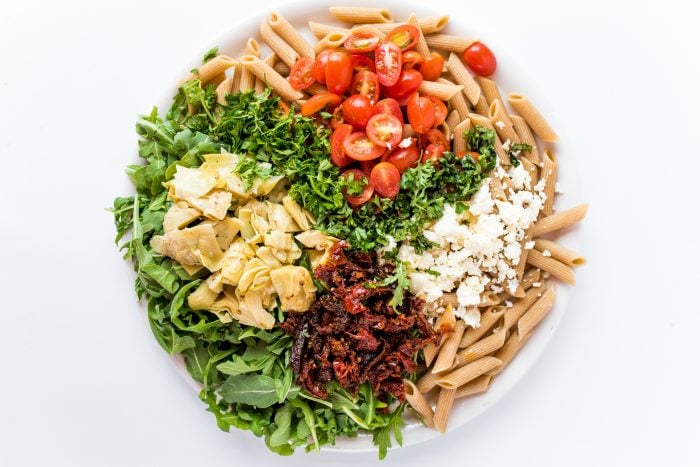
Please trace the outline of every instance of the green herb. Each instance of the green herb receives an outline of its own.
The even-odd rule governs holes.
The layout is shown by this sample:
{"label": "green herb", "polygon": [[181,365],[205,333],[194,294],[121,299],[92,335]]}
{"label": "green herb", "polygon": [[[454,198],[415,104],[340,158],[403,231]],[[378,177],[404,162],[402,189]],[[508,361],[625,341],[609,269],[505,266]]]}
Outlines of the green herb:
{"label": "green herb", "polygon": [[436,270],[428,269],[430,270],[426,270],[425,272],[433,276],[438,277],[442,274],[438,271],[434,271]]}
{"label": "green herb", "polygon": [[520,165],[520,161],[517,156],[523,151],[528,152],[532,152],[532,146],[528,144],[524,143],[511,143],[508,148],[509,159],[511,163],[514,167],[518,167]]}
{"label": "green herb", "polygon": [[455,203],[455,211],[457,214],[461,214],[469,210],[469,205],[459,201]]}
{"label": "green herb", "polygon": [[217,45],[205,53],[202,59],[203,64],[212,59],[218,55],[218,51],[219,49]]}
{"label": "green herb", "polygon": [[327,120],[332,118],[333,116],[332,114],[326,111],[321,111],[319,114],[321,117],[322,118]]}
{"label": "green herb", "polygon": [[393,296],[392,297],[388,304],[393,307],[396,308],[402,305],[404,296],[404,292],[408,290],[410,286],[410,281],[408,277],[407,264],[402,261],[398,261],[392,274],[385,279],[380,285],[385,286],[392,284],[396,284]]}
{"label": "green herb", "polygon": [[244,183],[244,189],[249,190],[252,186],[255,179],[265,179],[269,177],[273,174],[271,167],[268,163],[258,163],[254,158],[246,156],[241,156],[235,170],[241,177]]}

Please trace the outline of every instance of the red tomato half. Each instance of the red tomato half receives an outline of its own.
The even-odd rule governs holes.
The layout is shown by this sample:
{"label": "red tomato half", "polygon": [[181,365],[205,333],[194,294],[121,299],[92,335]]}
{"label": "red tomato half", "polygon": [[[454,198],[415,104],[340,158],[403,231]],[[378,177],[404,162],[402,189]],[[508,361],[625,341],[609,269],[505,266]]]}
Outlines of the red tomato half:
{"label": "red tomato half", "polygon": [[301,112],[302,116],[308,116],[312,115],[328,106],[329,108],[334,108],[340,104],[342,100],[340,96],[329,92],[325,92],[313,96],[301,106]]}
{"label": "red tomato half", "polygon": [[351,54],[351,62],[353,70],[357,72],[364,70],[375,72],[375,63],[372,59],[365,55],[357,54]]}
{"label": "red tomato half", "polygon": [[434,144],[442,146],[446,150],[450,147],[449,143],[447,139],[443,133],[439,130],[435,129],[431,129],[424,134],[420,136],[419,141],[420,148],[425,150],[430,144]]}
{"label": "red tomato half", "polygon": [[375,111],[372,103],[368,97],[364,95],[356,94],[347,98],[342,105],[342,113],[344,121],[350,124],[357,129],[365,129],[370,118],[374,115]]}
{"label": "red tomato half", "polygon": [[352,94],[360,94],[366,96],[374,103],[379,100],[380,91],[379,79],[375,72],[363,70],[356,73],[349,91]]}
{"label": "red tomato half", "polygon": [[403,124],[395,116],[388,114],[383,113],[372,116],[369,120],[366,127],[367,136],[371,141],[380,146],[391,148],[395,147],[402,140]]}
{"label": "red tomato half", "polygon": [[395,85],[386,88],[386,94],[391,97],[400,100],[404,99],[411,95],[419,88],[423,81],[423,78],[420,72],[414,69],[407,69],[402,71]]}
{"label": "red tomato half", "polygon": [[368,32],[362,32],[351,35],[345,42],[344,46],[347,51],[353,53],[366,53],[374,51],[380,45],[380,38],[375,34]]}
{"label": "red tomato half", "polygon": [[358,195],[349,195],[344,191],[344,196],[347,202],[354,208],[358,208],[372,198],[374,191],[373,187],[368,176],[358,169],[351,169],[344,172],[341,176],[347,179],[348,178],[352,177],[352,180],[360,181],[364,187],[362,192]]}
{"label": "red tomato half", "polygon": [[343,144],[344,140],[353,132],[353,127],[348,124],[339,124],[331,136],[331,159],[332,163],[339,167],[345,167],[354,161],[350,158],[345,154]]}
{"label": "red tomato half", "polygon": [[444,58],[440,54],[436,52],[431,52],[430,57],[423,62],[420,66],[420,71],[424,79],[428,81],[434,81],[438,79],[441,75],[443,71],[444,62]]}
{"label": "red tomato half", "polygon": [[418,52],[414,50],[410,50],[402,53],[402,57],[403,69],[419,69],[424,62],[422,55]]}
{"label": "red tomato half", "polygon": [[326,82],[325,72],[328,59],[329,55],[332,53],[333,49],[326,49],[317,54],[311,72],[313,78],[320,83],[325,84]]}
{"label": "red tomato half", "polygon": [[391,42],[397,45],[401,51],[411,50],[416,44],[420,34],[417,28],[412,25],[402,25],[388,33],[385,39],[385,43]]}
{"label": "red tomato half", "polygon": [[393,198],[399,193],[401,176],[398,169],[392,164],[387,162],[381,162],[372,169],[370,176],[370,181],[377,193],[386,198]]}
{"label": "red tomato half", "polygon": [[376,73],[378,74],[380,83],[385,86],[393,86],[398,81],[401,71],[401,51],[397,45],[392,42],[388,42],[379,46],[375,51],[375,59]]}
{"label": "red tomato half", "polygon": [[311,72],[315,62],[310,58],[306,57],[302,57],[295,62],[290,72],[289,81],[292,87],[296,90],[302,90],[308,88],[314,81],[314,79]]}
{"label": "red tomato half", "polygon": [[407,114],[410,124],[417,133],[425,133],[430,129],[431,129],[435,121],[435,112],[433,103],[427,97],[420,97],[418,93],[414,93],[408,100],[407,107]]}
{"label": "red tomato half", "polygon": [[438,126],[444,122],[447,116],[448,111],[446,106],[443,101],[436,97],[432,96],[425,96],[430,100],[433,105],[435,114],[435,121],[433,126]]}
{"label": "red tomato half", "polygon": [[375,104],[375,109],[376,113],[383,113],[387,114],[392,115],[398,119],[403,126],[404,118],[398,102],[392,98],[387,98],[381,100]]}
{"label": "red tomato half", "polygon": [[464,60],[471,70],[476,74],[484,77],[492,75],[495,71],[497,66],[496,58],[492,51],[484,44],[480,42],[475,42],[468,47],[463,53]]}
{"label": "red tomato half", "polygon": [[394,165],[401,173],[405,172],[408,168],[415,166],[420,157],[420,152],[416,144],[415,139],[412,139],[411,145],[406,148],[397,147],[391,151],[385,161]]}
{"label": "red tomato half", "polygon": [[385,148],[374,143],[370,140],[365,132],[363,131],[353,133],[344,140],[343,145],[346,154],[353,159],[359,161],[365,161],[375,159],[381,156],[384,152]]}
{"label": "red tomato half", "polygon": [[341,51],[333,51],[328,57],[325,73],[326,79],[326,86],[330,92],[340,95],[344,94],[351,84],[353,71],[350,57],[345,53]]}
{"label": "red tomato half", "polygon": [[425,162],[433,162],[437,161],[442,158],[445,151],[445,149],[442,145],[438,144],[429,144],[425,150],[423,154],[422,160],[425,164]]}

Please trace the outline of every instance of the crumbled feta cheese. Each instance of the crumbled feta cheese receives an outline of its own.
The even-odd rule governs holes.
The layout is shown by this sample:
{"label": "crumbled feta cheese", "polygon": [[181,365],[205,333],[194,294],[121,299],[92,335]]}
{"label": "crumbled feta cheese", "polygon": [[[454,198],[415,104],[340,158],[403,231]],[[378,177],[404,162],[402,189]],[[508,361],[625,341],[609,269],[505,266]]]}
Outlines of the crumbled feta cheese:
{"label": "crumbled feta cheese", "polygon": [[508,139],[502,144],[502,148],[507,151],[509,151],[512,143],[511,143],[510,139]]}
{"label": "crumbled feta cheese", "polygon": [[504,129],[506,125],[505,124],[503,121],[499,120],[500,121],[495,122],[495,126],[502,130]]}
{"label": "crumbled feta cheese", "polygon": [[563,191],[559,182],[555,182],[555,193],[560,194],[564,194],[564,191]]}
{"label": "crumbled feta cheese", "polygon": [[537,288],[541,287],[542,286],[541,282],[533,282],[532,287]]}
{"label": "crumbled feta cheese", "polygon": [[524,248],[525,249],[533,249],[535,245],[535,242],[533,241],[529,241],[525,243]]}
{"label": "crumbled feta cheese", "polygon": [[550,251],[546,249],[545,248],[542,252],[542,256],[546,257],[550,257],[552,256]]}
{"label": "crumbled feta cheese", "polygon": [[456,316],[464,321],[466,325],[470,326],[473,328],[480,328],[480,313],[477,307],[470,307],[456,313]]}
{"label": "crumbled feta cheese", "polygon": [[403,139],[398,145],[398,147],[403,148],[407,148],[411,145],[412,141],[410,137]]}
{"label": "crumbled feta cheese", "polygon": [[513,307],[513,303],[511,301],[507,300],[505,300],[504,303],[506,307],[507,308],[511,308]]}

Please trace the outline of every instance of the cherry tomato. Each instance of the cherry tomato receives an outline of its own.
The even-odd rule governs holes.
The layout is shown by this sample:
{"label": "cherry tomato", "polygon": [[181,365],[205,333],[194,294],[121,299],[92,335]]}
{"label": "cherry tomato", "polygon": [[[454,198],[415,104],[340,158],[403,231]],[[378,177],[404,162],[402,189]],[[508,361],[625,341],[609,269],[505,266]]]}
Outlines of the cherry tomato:
{"label": "cherry tomato", "polygon": [[348,124],[339,124],[332,134],[331,139],[331,159],[332,163],[339,167],[345,167],[354,161],[350,158],[345,154],[343,144],[344,140],[353,132],[353,127]]}
{"label": "cherry tomato", "polygon": [[425,150],[430,144],[440,145],[447,150],[450,146],[448,141],[444,134],[439,130],[435,129],[431,129],[424,134],[420,136],[419,141],[420,148]]}
{"label": "cherry tomato", "polygon": [[448,111],[446,106],[442,100],[433,96],[425,96],[430,100],[434,107],[435,117],[435,121],[433,126],[438,126],[444,122],[447,116]]}
{"label": "cherry tomato", "polygon": [[423,62],[420,66],[420,71],[424,79],[430,81],[434,81],[438,79],[441,75],[443,71],[444,62],[444,58],[440,54],[436,52],[431,52],[430,57]]}
{"label": "cherry tomato", "polygon": [[375,64],[380,83],[385,86],[393,86],[398,81],[401,71],[401,51],[397,45],[392,42],[388,42],[379,46],[375,51]]}
{"label": "cherry tomato", "polygon": [[407,107],[407,114],[410,124],[417,133],[425,133],[430,129],[431,129],[435,121],[435,112],[433,103],[427,97],[420,97],[418,93],[414,93],[408,100]]}
{"label": "cherry tomato", "polygon": [[346,201],[354,208],[359,207],[371,199],[374,193],[374,189],[368,176],[358,169],[351,169],[344,172],[341,176],[347,179],[351,177],[353,181],[359,181],[363,186],[363,191],[358,195],[351,195],[347,194],[346,189],[343,190]]}
{"label": "cherry tomato", "polygon": [[302,90],[307,88],[315,81],[311,73],[314,63],[313,59],[306,57],[302,57],[295,62],[290,72],[289,81],[292,87],[296,90]]}
{"label": "cherry tomato", "polygon": [[398,119],[403,126],[404,118],[400,108],[399,103],[395,99],[391,98],[386,98],[381,100],[375,104],[375,109],[376,113],[383,113],[387,114],[392,115]]}
{"label": "cherry tomato", "polygon": [[336,107],[333,111],[333,115],[331,119],[330,120],[330,125],[332,129],[335,129],[342,124],[345,123],[344,120],[342,113],[342,107]]}
{"label": "cherry tomato", "polygon": [[423,154],[422,160],[425,164],[425,162],[434,162],[440,160],[443,156],[445,149],[442,145],[438,144],[429,144],[425,150]]}
{"label": "cherry tomato", "polygon": [[407,69],[419,69],[422,65],[424,61],[422,55],[418,52],[414,50],[410,50],[402,53],[402,61],[404,70]]}
{"label": "cherry tomato", "polygon": [[472,157],[472,159],[476,162],[478,162],[480,155],[480,153],[472,151],[471,152],[463,151],[459,151],[455,153],[455,155],[458,159],[462,159],[468,155]]}
{"label": "cherry tomato", "polygon": [[375,111],[372,103],[368,97],[360,94],[356,94],[347,98],[342,105],[342,114],[345,122],[350,124],[357,129],[365,129],[370,118],[374,115]]}
{"label": "cherry tomato", "polygon": [[359,162],[361,169],[361,170],[364,174],[369,175],[374,167],[382,160],[379,158],[375,159],[366,161],[361,161]]}
{"label": "cherry tomato", "polygon": [[416,144],[415,139],[412,139],[411,145],[406,148],[397,147],[391,151],[385,161],[394,165],[401,173],[405,172],[408,168],[415,166],[420,157],[420,152]]}
{"label": "cherry tomato", "polygon": [[333,49],[326,49],[317,54],[311,72],[313,78],[320,83],[325,84],[326,80],[325,72],[328,59],[329,55],[332,53]]}
{"label": "cherry tomato", "polygon": [[385,39],[385,43],[391,42],[397,45],[401,51],[405,51],[414,48],[420,35],[418,29],[412,25],[402,25],[388,33]]}
{"label": "cherry tomato", "polygon": [[352,133],[344,140],[343,145],[346,154],[353,159],[359,161],[365,161],[375,159],[381,156],[384,152],[384,148],[372,142],[364,131]]}
{"label": "cherry tomato", "polygon": [[375,72],[375,63],[372,59],[365,55],[357,54],[351,54],[351,62],[353,70],[357,72],[364,70]]}
{"label": "cherry tomato", "polygon": [[301,112],[302,116],[308,116],[312,115],[328,106],[334,108],[340,104],[342,100],[341,96],[329,92],[325,92],[313,96],[301,106]]}
{"label": "cherry tomato", "polygon": [[370,32],[362,32],[351,35],[345,42],[344,46],[347,51],[353,53],[366,53],[374,51],[380,45],[380,39],[377,35]]}
{"label": "cherry tomato", "polygon": [[381,162],[372,169],[370,176],[370,182],[373,186],[376,192],[380,195],[387,198],[393,198],[399,193],[401,176],[399,171],[393,164],[386,162]]}
{"label": "cherry tomato", "polygon": [[402,71],[395,85],[386,88],[386,94],[389,96],[399,100],[404,99],[414,93],[419,88],[423,81],[423,77],[419,71],[412,69],[408,69]]}
{"label": "cherry tomato", "polygon": [[333,51],[328,57],[325,73],[326,77],[326,85],[329,91],[336,94],[341,95],[348,89],[351,83],[353,71],[350,57],[345,53],[341,51]]}
{"label": "cherry tomato", "polygon": [[352,94],[360,94],[368,97],[373,104],[379,100],[380,92],[379,78],[374,72],[363,70],[356,74],[349,91]]}
{"label": "cherry tomato", "polygon": [[369,120],[366,127],[367,136],[371,141],[380,146],[386,147],[390,149],[396,146],[402,140],[403,125],[395,116],[383,113],[372,116]]}
{"label": "cherry tomato", "polygon": [[492,51],[484,44],[480,42],[475,42],[468,47],[463,53],[463,57],[465,62],[474,73],[484,77],[492,75],[496,71],[497,63],[496,58]]}

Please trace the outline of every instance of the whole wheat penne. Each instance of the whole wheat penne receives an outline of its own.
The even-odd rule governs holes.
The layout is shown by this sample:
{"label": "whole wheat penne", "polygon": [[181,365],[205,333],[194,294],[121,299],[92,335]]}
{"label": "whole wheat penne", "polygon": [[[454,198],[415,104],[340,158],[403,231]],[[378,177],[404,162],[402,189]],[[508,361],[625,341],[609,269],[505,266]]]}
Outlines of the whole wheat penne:
{"label": "whole wheat penne", "polygon": [[517,115],[508,115],[518,136],[519,142],[527,144],[531,146],[532,150],[524,153],[524,157],[537,166],[541,161],[535,139],[528,125],[523,118]]}
{"label": "whole wheat penne", "polygon": [[445,122],[453,133],[454,133],[454,128],[465,119],[460,118],[459,112],[456,110],[452,110],[449,114]]}
{"label": "whole wheat penne", "polygon": [[553,211],[555,192],[555,188],[557,176],[557,166],[555,154],[549,149],[546,149],[542,155],[542,172],[541,176],[545,181],[544,193],[545,193],[547,197],[542,210],[545,215],[551,215]]}
{"label": "whole wheat penne", "polygon": [[534,186],[536,186],[539,180],[538,167],[534,164],[525,156],[519,159],[522,164],[524,169],[527,171],[530,176],[530,181],[526,183],[527,189],[531,191]]}
{"label": "whole wheat penne", "polygon": [[283,62],[279,61],[278,60],[274,67],[273,67],[276,72],[283,76],[288,76],[291,70],[289,66]]}
{"label": "whole wheat penne", "polygon": [[537,268],[531,268],[525,272],[521,281],[521,284],[526,291],[532,287],[533,287],[533,284],[539,281],[541,276],[541,271]]}
{"label": "whole wheat penne", "polygon": [[488,105],[489,105],[495,100],[499,100],[503,105],[503,101],[499,91],[498,87],[494,81],[486,77],[476,76],[475,78],[480,87]]}
{"label": "whole wheat penne", "polygon": [[272,12],[269,18],[269,23],[273,30],[275,32],[301,56],[313,59],[315,58],[315,53],[313,48],[299,32],[296,28],[289,23],[280,13]]}
{"label": "whole wheat penne", "polygon": [[440,348],[450,334],[454,329],[456,322],[456,318],[454,314],[452,305],[446,305],[445,310],[435,322],[434,329],[435,329],[443,333],[440,341],[437,345],[430,343],[423,348],[423,352],[426,365],[430,365],[437,354]]}
{"label": "whole wheat penne", "polygon": [[437,374],[447,370],[452,367],[457,350],[465,329],[465,325],[462,320],[458,320],[455,324],[453,332],[447,336],[447,338],[440,348],[437,358],[435,361],[431,372]]}
{"label": "whole wheat penne", "polygon": [[[491,122],[489,118],[475,113],[470,113],[469,116],[472,126],[476,127],[478,125],[489,129],[494,130],[493,124]],[[499,161],[502,165],[507,166],[511,165],[509,157],[504,149],[500,138],[496,134],[495,143],[495,148]]]}
{"label": "whole wheat penne", "polygon": [[[449,104],[451,108],[459,112],[460,119],[463,120],[467,118],[470,112],[470,108],[463,93],[459,92],[449,99]],[[444,78],[439,78],[436,82],[443,83],[452,83]]]}
{"label": "whole wheat penne", "polygon": [[505,192],[502,184],[496,175],[492,175],[489,181],[489,186],[492,198],[495,200],[504,202],[507,201],[507,196]]}
{"label": "whole wheat penne", "polygon": [[469,130],[471,123],[469,119],[465,119],[454,127],[453,133],[454,137],[453,146],[453,150],[455,153],[461,151],[467,151],[468,147],[467,142],[464,136],[464,133]]}
{"label": "whole wheat penne", "polygon": [[560,245],[552,241],[544,239],[535,239],[535,248],[544,254],[547,250],[551,255],[551,257],[570,267],[578,267],[584,265],[586,262],[585,258],[576,252],[570,249]]}
{"label": "whole wheat penne", "polygon": [[478,114],[488,118],[489,114],[489,107],[485,97],[480,95],[477,102],[474,106],[474,112]]}
{"label": "whole wheat penne", "polygon": [[430,95],[442,100],[447,101],[456,94],[463,90],[463,86],[459,84],[451,84],[434,81],[423,81],[419,87],[420,93],[424,95]]}
{"label": "whole wheat penne", "polygon": [[446,431],[448,418],[454,402],[456,391],[456,389],[449,389],[441,388],[439,392],[434,415],[434,424],[436,429],[443,433]]}
{"label": "whole wheat penne", "polygon": [[256,39],[251,37],[247,40],[245,50],[247,54],[253,55],[260,58],[261,54],[260,45]]}
{"label": "whole wheat penne", "polygon": [[[455,399],[466,397],[479,394],[485,392],[490,385],[492,378],[493,377],[488,374],[479,377],[470,382],[469,382],[464,385],[459,387],[456,391],[455,395]],[[500,366],[496,368],[497,370]]]}
{"label": "whole wheat penne", "polygon": [[256,77],[249,68],[244,66],[241,63],[240,78],[238,81],[239,88],[238,89],[241,93],[255,88]]}
{"label": "whole wheat penne", "polygon": [[336,31],[343,33],[349,34],[350,30],[346,28],[338,26],[325,24],[312,21],[309,21],[308,24],[310,30],[319,40],[331,32]]}
{"label": "whole wheat penne", "polygon": [[407,24],[411,25],[416,27],[418,31],[418,39],[416,43],[415,50],[425,59],[430,58],[430,50],[428,46],[416,15],[413,13],[407,18]]}
{"label": "whole wheat penne", "polygon": [[[522,317],[518,320],[517,327],[519,336],[526,336],[538,324],[551,309],[554,303],[555,295],[555,291],[553,285],[549,284],[546,288],[542,295]],[[438,385],[440,381],[438,380]]]}
{"label": "whole wheat penne", "polygon": [[274,90],[284,99],[291,101],[304,98],[304,94],[293,89],[290,83],[259,58],[251,55],[244,55],[240,60],[244,68],[252,72],[254,75],[262,80]]}
{"label": "whole wheat penne", "polygon": [[455,389],[499,366],[502,362],[498,358],[487,356],[475,361],[474,361],[441,376],[437,379],[437,383],[440,387],[450,389]]}
{"label": "whole wheat penne", "polygon": [[418,389],[414,383],[409,380],[404,379],[405,396],[406,400],[416,413],[426,427],[432,428],[435,426],[433,418],[434,414],[430,405]]}
{"label": "whole wheat penne", "polygon": [[481,314],[480,325],[478,328],[467,328],[464,333],[459,345],[460,349],[466,347],[476,342],[490,330],[491,330],[501,317],[502,317],[506,310],[506,306],[495,306],[487,309]]}
{"label": "whole wheat penne", "polygon": [[350,33],[346,33],[339,31],[331,31],[318,42],[314,47],[316,53],[329,48],[338,48],[342,46],[346,40],[350,37]]}
{"label": "whole wheat penne", "polygon": [[[418,18],[418,24],[424,35],[433,34],[440,31],[445,28],[449,20],[449,16],[445,15],[444,16],[434,17]],[[407,23],[393,22],[388,22],[386,23],[377,23],[373,24],[377,29],[386,34]]]}
{"label": "whole wheat penne", "polygon": [[376,34],[382,41],[386,37],[385,33],[377,28],[376,25],[370,24],[365,24],[361,25],[357,25],[352,27],[350,31],[351,34],[366,33]]}
{"label": "whole wheat penne", "polygon": [[315,95],[323,93],[328,92],[328,91],[327,87],[320,83],[316,82],[315,82],[308,87],[304,89],[304,92],[310,95]]}
{"label": "whole wheat penne", "polygon": [[481,89],[478,84],[474,79],[471,73],[465,66],[460,59],[455,53],[451,53],[448,58],[445,65],[457,84],[464,86],[462,90],[469,102],[476,104],[481,94]]}
{"label": "whole wheat penne", "polygon": [[505,342],[507,329],[503,327],[462,350],[456,354],[454,363],[457,367],[477,360],[491,354],[501,348]]}
{"label": "whole wheat penne", "polygon": [[227,103],[225,96],[231,94],[238,91],[238,89],[233,87],[235,83],[235,76],[239,74],[237,72],[233,75],[228,77],[218,85],[216,89],[217,99],[217,103],[224,105]]}
{"label": "whole wheat penne", "polygon": [[545,257],[539,250],[534,249],[529,252],[527,260],[528,263],[538,268],[548,272],[553,276],[558,278],[569,285],[575,285],[574,269],[551,257]]}
{"label": "whole wheat penne", "polygon": [[500,100],[496,99],[490,103],[488,115],[493,124],[496,131],[500,138],[504,141],[508,141],[512,143],[516,142],[518,138],[512,123],[509,118],[505,108]]}
{"label": "whole wheat penne", "polygon": [[[531,241],[531,236],[530,232],[532,227],[529,227],[525,232],[523,239],[520,241],[521,249],[521,254],[516,267],[516,276],[519,281],[521,281],[525,270],[526,264],[526,260],[529,249],[524,247]],[[522,284],[518,284],[521,290],[526,290]]]}
{"label": "whole wheat penne", "polygon": [[417,382],[416,384],[420,392],[424,394],[428,392],[434,388],[437,384],[437,380],[440,375],[432,373],[431,371],[427,371]]}
{"label": "whole wheat penne", "polygon": [[492,291],[486,291],[481,294],[479,307],[487,307],[494,306],[500,303],[500,299],[497,294]]}
{"label": "whole wheat penne", "polygon": [[555,213],[550,216],[545,217],[536,221],[533,227],[532,232],[533,237],[538,237],[547,233],[562,229],[573,225],[581,221],[585,216],[588,208],[588,204],[582,204],[564,211]]}
{"label": "whole wheat penne", "polygon": [[388,9],[382,8],[361,7],[347,6],[335,6],[329,8],[330,14],[340,21],[351,23],[385,23],[393,21],[393,17]]}
{"label": "whole wheat penne", "polygon": [[519,333],[516,329],[507,339],[504,345],[494,356],[503,362],[502,364],[488,372],[487,375],[494,376],[501,372],[514,358],[530,337],[532,333],[522,336]]}
{"label": "whole wheat penne", "polygon": [[211,82],[218,77],[228,69],[236,65],[239,62],[235,59],[226,55],[218,55],[196,68],[197,73],[191,73],[182,82],[198,78],[203,86]]}
{"label": "whole wheat penne", "polygon": [[508,101],[515,112],[521,116],[528,124],[535,134],[537,134],[543,140],[547,142],[558,142],[558,136],[533,104],[524,95],[517,93],[512,93],[508,95]]}
{"label": "whole wheat penne", "polygon": [[436,129],[443,133],[443,134],[448,142],[449,142],[452,136],[452,132],[446,122],[443,121],[441,124],[436,127]]}
{"label": "whole wheat penne", "polygon": [[433,34],[426,36],[426,41],[429,47],[431,48],[449,51],[459,53],[463,53],[465,49],[478,40],[475,39],[459,36],[437,33],[439,34]]}
{"label": "whole wheat penne", "polygon": [[261,22],[260,29],[260,33],[263,40],[276,54],[278,58],[291,68],[299,57],[299,54],[283,39],[273,30],[268,21],[265,20]]}
{"label": "whole wheat penne", "polygon": [[[271,53],[266,57],[263,60],[267,65],[274,68],[274,66],[277,60],[277,57],[275,53]],[[260,92],[265,88],[265,83],[261,78],[256,78],[255,85],[256,94]]]}
{"label": "whole wheat penne", "polygon": [[503,325],[504,329],[510,329],[520,318],[538,299],[542,292],[542,288],[529,288],[523,297],[515,302],[512,307],[506,309],[503,318],[504,323]]}

